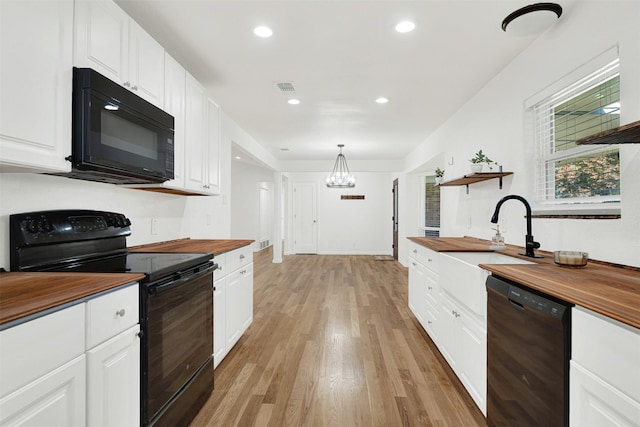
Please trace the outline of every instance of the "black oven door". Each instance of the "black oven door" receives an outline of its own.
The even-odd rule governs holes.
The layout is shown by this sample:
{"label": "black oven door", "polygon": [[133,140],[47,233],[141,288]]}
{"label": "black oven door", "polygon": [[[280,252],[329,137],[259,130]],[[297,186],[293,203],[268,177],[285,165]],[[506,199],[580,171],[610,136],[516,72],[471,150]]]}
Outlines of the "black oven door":
{"label": "black oven door", "polygon": [[[93,170],[101,172],[126,175],[149,181],[161,182],[174,177],[174,121],[173,117],[150,103],[90,69],[74,69],[74,80],[73,133],[73,165],[80,170]],[[91,78],[82,76],[87,73]]]}
{"label": "black oven door", "polygon": [[[142,311],[144,336],[142,342],[141,360],[142,376],[142,418],[145,425],[152,424],[167,411],[171,412],[170,406],[174,404],[185,391],[194,384],[199,384],[206,389],[199,392],[208,396],[213,387],[213,369],[211,361],[213,350],[213,272],[215,265],[190,277],[159,285],[144,286],[142,292]],[[209,377],[205,380],[195,380],[197,376]],[[208,372],[202,372],[206,365]],[[189,393],[194,394],[193,388]]]}

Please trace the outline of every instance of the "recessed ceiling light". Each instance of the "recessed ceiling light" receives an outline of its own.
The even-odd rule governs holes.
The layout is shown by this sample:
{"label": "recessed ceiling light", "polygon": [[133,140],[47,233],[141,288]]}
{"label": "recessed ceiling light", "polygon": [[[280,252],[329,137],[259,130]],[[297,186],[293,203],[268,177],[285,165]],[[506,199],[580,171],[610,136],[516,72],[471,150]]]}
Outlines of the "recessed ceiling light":
{"label": "recessed ceiling light", "polygon": [[235,156],[236,161],[237,160],[241,160],[241,157],[239,156]]}
{"label": "recessed ceiling light", "polygon": [[265,26],[259,26],[253,29],[253,31],[256,36],[264,38],[271,37],[273,33],[273,31],[269,28]]}
{"label": "recessed ceiling light", "polygon": [[290,98],[287,102],[292,105],[298,105],[300,102],[300,100],[293,98],[291,100]]}
{"label": "recessed ceiling light", "polygon": [[411,21],[403,21],[399,23],[398,23],[395,28],[396,31],[401,33],[405,33],[413,31],[415,29],[415,25],[416,24]]}
{"label": "recessed ceiling light", "polygon": [[375,101],[375,102],[380,104],[384,104],[390,101],[389,100],[389,99],[385,97],[378,97]]}

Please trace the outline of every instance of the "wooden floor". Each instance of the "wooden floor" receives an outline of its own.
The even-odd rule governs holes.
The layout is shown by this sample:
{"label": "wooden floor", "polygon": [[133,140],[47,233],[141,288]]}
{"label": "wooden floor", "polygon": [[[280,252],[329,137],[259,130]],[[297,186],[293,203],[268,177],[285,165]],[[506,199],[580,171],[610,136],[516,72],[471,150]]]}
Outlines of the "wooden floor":
{"label": "wooden floor", "polygon": [[215,371],[215,389],[207,403],[192,422],[191,427],[214,426],[448,426],[464,427],[486,426],[484,418],[446,363],[407,307],[407,270],[395,261],[377,261],[371,256],[336,256],[302,255],[285,256],[283,264],[272,264],[269,249],[254,255],[254,322]]}

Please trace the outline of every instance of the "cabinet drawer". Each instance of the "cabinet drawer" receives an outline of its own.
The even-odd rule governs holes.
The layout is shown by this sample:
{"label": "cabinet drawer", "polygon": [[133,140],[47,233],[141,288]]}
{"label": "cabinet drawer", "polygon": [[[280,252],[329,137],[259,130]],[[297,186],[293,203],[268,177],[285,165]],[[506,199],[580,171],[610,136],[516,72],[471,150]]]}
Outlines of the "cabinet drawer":
{"label": "cabinet drawer", "polygon": [[640,330],[580,307],[575,307],[572,311],[572,359],[610,384],[637,401],[640,401],[640,369],[637,364],[640,359]]}
{"label": "cabinet drawer", "polygon": [[84,353],[85,348],[84,333],[84,303],[73,306],[4,330],[0,332],[0,398],[55,369]]}
{"label": "cabinet drawer", "polygon": [[87,323],[86,348],[90,349],[125,330],[139,322],[138,285],[136,284],[107,294],[88,301],[87,304],[86,316]]}
{"label": "cabinet drawer", "polygon": [[214,273],[214,281],[224,277],[232,270],[228,270],[227,259],[227,252],[219,255],[215,255],[213,260],[218,266]]}
{"label": "cabinet drawer", "polygon": [[236,270],[241,267],[250,263],[253,262],[253,256],[252,245],[248,245],[243,247],[226,253],[226,274]]}
{"label": "cabinet drawer", "polygon": [[409,250],[410,250],[409,255],[413,258],[418,262],[422,264],[434,273],[438,274],[439,270],[439,253],[424,246],[415,243],[411,243]]}

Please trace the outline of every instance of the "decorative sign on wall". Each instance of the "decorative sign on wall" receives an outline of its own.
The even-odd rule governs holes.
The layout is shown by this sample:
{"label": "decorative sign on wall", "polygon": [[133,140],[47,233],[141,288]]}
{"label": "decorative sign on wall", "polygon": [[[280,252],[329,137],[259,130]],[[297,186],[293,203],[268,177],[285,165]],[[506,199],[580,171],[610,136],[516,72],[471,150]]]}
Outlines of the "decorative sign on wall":
{"label": "decorative sign on wall", "polygon": [[362,195],[341,195],[341,200],[364,200],[366,196]]}

